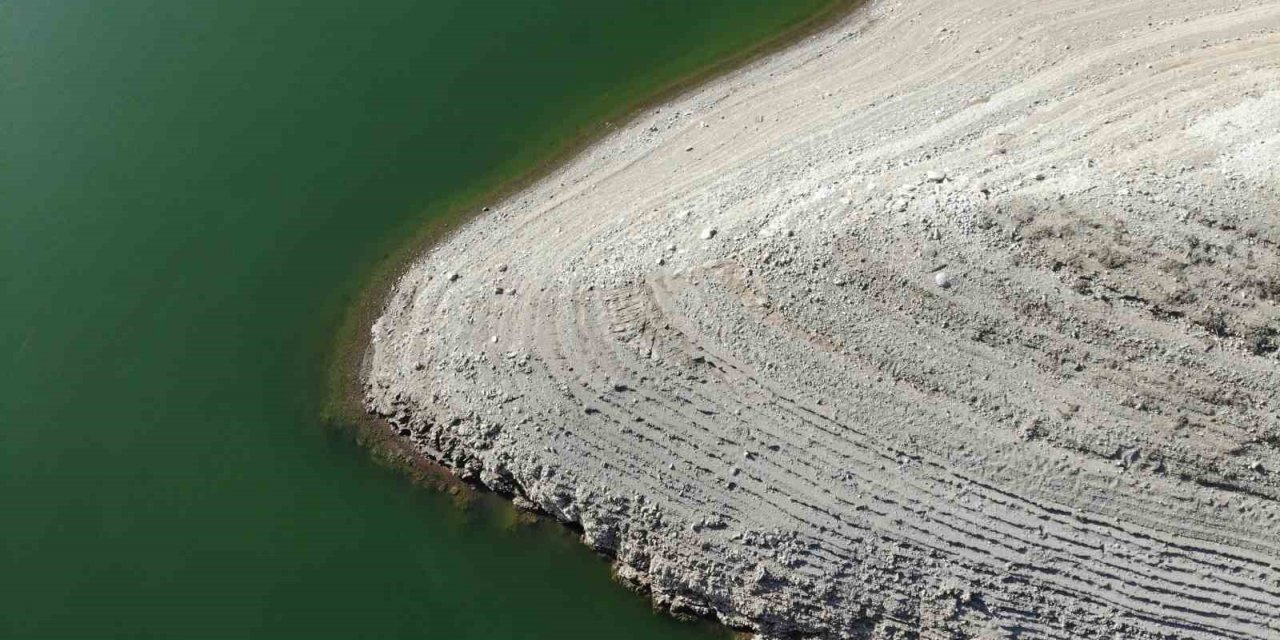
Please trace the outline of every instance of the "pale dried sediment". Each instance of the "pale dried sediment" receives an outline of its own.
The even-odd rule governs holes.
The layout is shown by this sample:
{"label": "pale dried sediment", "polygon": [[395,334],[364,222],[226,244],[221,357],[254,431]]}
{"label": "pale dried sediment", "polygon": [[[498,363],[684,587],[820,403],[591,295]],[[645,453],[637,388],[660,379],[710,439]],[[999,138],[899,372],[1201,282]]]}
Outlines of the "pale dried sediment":
{"label": "pale dried sediment", "polygon": [[658,604],[775,636],[1099,638],[1276,638],[1280,636],[1280,380],[1275,324],[1280,296],[1280,1],[905,0],[873,3],[834,29],[722,79],[641,118],[434,248],[401,279],[373,332],[366,381],[367,402],[421,452],[584,530],[584,542],[617,556],[619,576],[649,589]]}

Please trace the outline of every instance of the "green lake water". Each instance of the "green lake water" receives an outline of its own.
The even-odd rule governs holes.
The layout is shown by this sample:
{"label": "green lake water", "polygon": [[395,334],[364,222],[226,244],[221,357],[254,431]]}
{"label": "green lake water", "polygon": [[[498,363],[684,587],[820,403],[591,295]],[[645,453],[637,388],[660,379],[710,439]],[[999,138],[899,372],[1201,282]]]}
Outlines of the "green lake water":
{"label": "green lake water", "polygon": [[458,507],[444,493],[416,487],[400,473],[376,464],[348,430],[325,428],[326,368],[341,320],[375,264],[447,203],[525,171],[578,131],[671,81],[762,40],[822,9],[829,0],[559,0],[488,2],[457,0],[0,0],[0,571],[0,637],[129,638],[706,638],[719,632],[652,614],[647,602],[610,581],[607,565],[557,526],[512,526],[502,510]]}

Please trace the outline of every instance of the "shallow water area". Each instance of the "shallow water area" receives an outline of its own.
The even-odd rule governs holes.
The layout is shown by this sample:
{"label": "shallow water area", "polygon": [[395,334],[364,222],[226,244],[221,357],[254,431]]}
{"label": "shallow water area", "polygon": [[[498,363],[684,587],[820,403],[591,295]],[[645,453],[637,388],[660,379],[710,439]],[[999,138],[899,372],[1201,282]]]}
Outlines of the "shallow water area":
{"label": "shallow water area", "polygon": [[0,496],[6,511],[0,534],[0,637],[185,637],[694,638],[720,632],[652,613],[647,602],[610,581],[607,565],[557,526],[513,524],[510,512],[487,502],[460,510],[450,495],[414,486],[398,472],[373,463],[349,431],[322,429],[327,364],[339,324],[374,265],[431,216],[531,169],[583,130],[670,83],[786,28],[831,4],[824,0],[738,0],[500,3],[332,0],[0,2],[0,202],[1,355],[6,376],[0,395]]}

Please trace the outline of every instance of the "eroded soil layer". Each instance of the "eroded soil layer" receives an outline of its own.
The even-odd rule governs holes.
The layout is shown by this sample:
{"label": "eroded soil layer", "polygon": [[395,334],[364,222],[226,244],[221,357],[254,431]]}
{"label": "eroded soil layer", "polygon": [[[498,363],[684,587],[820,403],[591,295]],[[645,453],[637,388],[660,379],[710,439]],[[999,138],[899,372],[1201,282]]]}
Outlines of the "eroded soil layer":
{"label": "eroded soil layer", "polygon": [[584,542],[616,556],[619,574],[674,611],[710,616],[768,637],[1280,638],[1280,1],[875,1],[835,28],[655,110],[442,242],[404,275],[374,328],[366,366],[366,403],[418,451],[548,514],[582,526]]}

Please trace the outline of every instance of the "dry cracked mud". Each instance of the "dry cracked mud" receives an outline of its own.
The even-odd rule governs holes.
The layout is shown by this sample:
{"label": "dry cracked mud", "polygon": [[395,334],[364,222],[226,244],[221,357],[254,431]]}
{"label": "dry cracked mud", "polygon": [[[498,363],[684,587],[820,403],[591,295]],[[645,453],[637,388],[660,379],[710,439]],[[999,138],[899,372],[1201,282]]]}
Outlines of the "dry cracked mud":
{"label": "dry cracked mud", "polygon": [[618,575],[673,612],[709,616],[767,638],[1280,638],[1280,2],[1273,0],[875,1],[831,29],[653,110],[438,244],[402,276],[373,330],[364,373],[366,404],[418,451],[533,508],[582,527],[584,543],[616,557]]}

